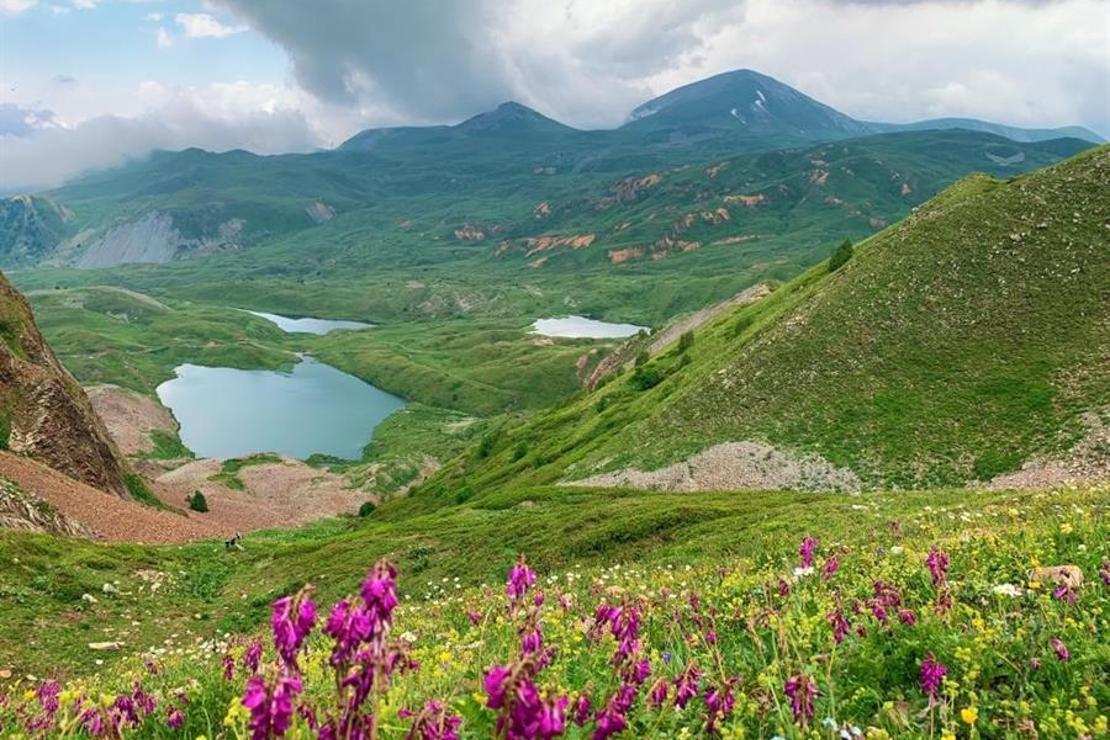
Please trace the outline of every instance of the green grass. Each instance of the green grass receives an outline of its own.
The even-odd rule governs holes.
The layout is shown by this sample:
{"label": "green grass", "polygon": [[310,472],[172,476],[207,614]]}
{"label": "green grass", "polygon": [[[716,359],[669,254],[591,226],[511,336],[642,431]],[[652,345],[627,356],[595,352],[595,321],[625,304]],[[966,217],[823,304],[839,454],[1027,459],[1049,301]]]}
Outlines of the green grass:
{"label": "green grass", "polygon": [[[296,529],[248,534],[242,552],[226,552],[220,542],[167,546],[114,545],[0,531],[0,595],[8,606],[0,626],[0,666],[40,674],[48,667],[70,675],[95,671],[94,659],[113,660],[158,644],[173,632],[182,644],[226,630],[252,630],[266,618],[269,601],[312,580],[324,602],[349,591],[375,559],[386,556],[398,563],[404,575],[403,592],[418,597],[447,577],[469,584],[498,581],[520,551],[542,572],[625,563],[644,567],[764,557],[791,552],[801,531],[831,542],[849,540],[876,521],[916,519],[944,529],[958,526],[960,512],[991,512],[993,517],[1020,508],[1019,520],[1038,527],[1074,505],[1096,512],[1109,504],[1106,490],[1064,491],[1044,497],[1022,492],[981,493],[958,490],[851,495],[783,493],[661,493],[540,487],[479,496],[467,504],[423,512],[418,497],[384,504],[371,517],[327,520]],[[85,644],[104,639],[122,639],[128,648],[122,653],[91,653]],[[117,581],[118,594],[103,595],[102,584]],[[81,600],[83,592],[97,596],[96,604]],[[152,592],[150,579],[163,579],[163,585]]]}
{"label": "green grass", "polygon": [[136,473],[129,472],[124,474],[123,480],[126,488],[132,498],[142,504],[157,509],[166,509],[167,507],[155,496],[142,476]]}
{"label": "green grass", "polygon": [[176,432],[155,429],[150,432],[150,438],[153,444],[153,449],[146,455],[152,459],[159,460],[173,460],[194,457],[194,453],[183,444]]}
{"label": "green grass", "polygon": [[219,472],[211,476],[209,480],[221,483],[231,489],[239,491],[245,490],[245,484],[237,474],[243,469],[251,466],[280,463],[282,459],[279,455],[271,453],[261,453],[242,458],[231,458],[223,461]]}

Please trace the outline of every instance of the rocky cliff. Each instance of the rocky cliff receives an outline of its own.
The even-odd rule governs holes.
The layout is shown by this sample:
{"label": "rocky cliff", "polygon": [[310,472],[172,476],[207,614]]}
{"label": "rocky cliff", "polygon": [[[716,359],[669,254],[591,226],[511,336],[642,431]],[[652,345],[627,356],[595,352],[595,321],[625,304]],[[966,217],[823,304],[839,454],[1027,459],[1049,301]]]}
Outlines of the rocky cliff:
{"label": "rocky cliff", "polygon": [[80,386],[59,362],[36,327],[29,304],[0,273],[0,448],[35,459],[58,471],[101,490],[124,496],[128,495],[124,480],[124,470],[106,430]]}

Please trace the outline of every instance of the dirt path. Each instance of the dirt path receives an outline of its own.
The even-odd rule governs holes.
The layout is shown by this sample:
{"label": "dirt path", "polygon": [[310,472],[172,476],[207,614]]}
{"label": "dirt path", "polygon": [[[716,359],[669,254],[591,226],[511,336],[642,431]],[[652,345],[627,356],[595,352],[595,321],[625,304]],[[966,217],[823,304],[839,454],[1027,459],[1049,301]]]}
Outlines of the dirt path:
{"label": "dirt path", "polygon": [[32,460],[0,451],[0,476],[7,478],[48,503],[65,516],[79,523],[93,532],[96,537],[107,540],[152,543],[170,543],[226,536],[231,532],[217,522],[210,522],[176,513],[156,510],[138,503],[96,490]]}

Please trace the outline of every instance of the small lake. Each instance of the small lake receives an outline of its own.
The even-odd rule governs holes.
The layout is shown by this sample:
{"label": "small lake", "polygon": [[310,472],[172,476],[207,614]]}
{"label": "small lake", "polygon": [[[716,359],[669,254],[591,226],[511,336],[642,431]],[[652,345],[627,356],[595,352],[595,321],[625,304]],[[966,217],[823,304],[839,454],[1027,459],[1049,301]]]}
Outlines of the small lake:
{"label": "small lake", "polygon": [[650,328],[631,324],[613,323],[595,320],[580,316],[573,315],[565,317],[535,320],[532,333],[550,337],[573,338],[623,338],[632,336],[643,330],[650,332]]}
{"label": "small lake", "polygon": [[252,311],[246,311],[251,314],[269,320],[287,333],[307,333],[319,335],[324,335],[337,330],[352,330],[372,328],[372,324],[354,321],[322,319],[309,317],[301,318],[293,318],[264,312]]}
{"label": "small lake", "polygon": [[387,416],[404,406],[404,401],[357,378],[306,356],[289,373],[202,366],[187,364],[176,367],[177,377],[158,386],[158,397],[180,422],[182,442],[200,457],[240,457],[257,452],[276,452],[302,460],[317,452],[347,459],[359,459],[363,447],[370,441],[375,427]]}

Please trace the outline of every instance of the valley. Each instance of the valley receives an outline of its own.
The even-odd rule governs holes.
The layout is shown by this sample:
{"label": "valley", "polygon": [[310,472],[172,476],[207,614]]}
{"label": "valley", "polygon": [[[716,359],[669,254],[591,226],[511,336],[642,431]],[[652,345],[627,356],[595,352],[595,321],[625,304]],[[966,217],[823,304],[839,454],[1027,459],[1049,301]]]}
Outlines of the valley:
{"label": "valley", "polygon": [[[577,130],[513,102],[452,125],[364,130],[333,150],[261,157],[247,152],[165,151],[0,204],[0,334],[0,599],[0,700],[0,732],[47,714],[41,686],[67,687],[51,731],[85,733],[84,716],[113,720],[140,690],[161,703],[130,726],[138,737],[244,737],[252,732],[242,682],[304,681],[302,735],[357,667],[334,644],[385,588],[383,632],[349,639],[370,653],[388,647],[401,666],[372,697],[384,737],[403,737],[420,717],[458,717],[470,736],[505,735],[490,680],[502,664],[566,725],[555,736],[589,737],[628,691],[624,736],[1014,737],[1031,721],[1048,737],[1105,734],[1110,590],[1110,148],[1086,129],[1035,130],[959,118],[892,125],[854,119],[766,76],[744,69],[678,88],[640,106],[615,130]],[[319,605],[293,652],[264,637],[310,600]],[[789,694],[811,684],[818,709],[800,711]],[[934,688],[922,677],[933,660],[945,667]],[[691,710],[677,699],[692,679]]]}

